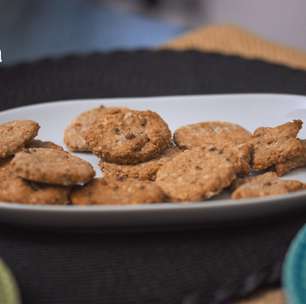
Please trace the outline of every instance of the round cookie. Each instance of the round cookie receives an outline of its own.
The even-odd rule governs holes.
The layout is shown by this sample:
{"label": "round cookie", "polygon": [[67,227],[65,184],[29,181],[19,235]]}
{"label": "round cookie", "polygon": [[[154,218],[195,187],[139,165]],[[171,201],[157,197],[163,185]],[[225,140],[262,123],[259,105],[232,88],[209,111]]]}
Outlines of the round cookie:
{"label": "round cookie", "polygon": [[156,179],[156,175],[158,171],[164,164],[170,160],[182,151],[176,147],[171,147],[165,151],[162,155],[157,158],[153,159],[149,161],[133,165],[122,165],[101,161],[99,165],[100,165],[102,171],[105,178],[114,178],[120,180],[124,180],[128,178],[132,178],[142,180],[149,180],[153,181]]}
{"label": "round cookie", "polygon": [[239,125],[228,122],[220,121],[208,121],[184,126],[176,130],[174,134],[174,140],[176,144],[180,147],[185,149],[189,149],[200,146],[207,143],[213,143],[217,141],[228,142],[234,144],[239,144],[246,143],[250,139],[251,133]]}
{"label": "round cookie", "polygon": [[0,158],[6,158],[12,156],[17,152],[27,145],[37,134],[39,129],[39,125],[35,122],[30,120],[17,120],[11,121],[6,123],[0,124]]}
{"label": "round cookie", "polygon": [[116,205],[139,204],[147,204],[165,201],[165,196],[161,189],[153,182],[145,181],[130,180],[122,181],[108,180],[101,178],[96,178],[85,186],[76,188],[72,193],[71,198],[72,204],[77,205]]}
{"label": "round cookie", "polygon": [[34,149],[30,149],[17,153],[12,161],[12,167],[16,175],[30,181],[66,186],[89,182],[94,176],[95,172],[91,164],[86,161],[74,156],[67,152],[53,149],[41,148]]}
{"label": "round cookie", "polygon": [[36,139],[34,139],[25,147],[28,148],[43,148],[54,149],[62,151],[65,150],[62,147],[50,141],[44,141]]}
{"label": "round cookie", "polygon": [[207,149],[203,147],[199,147],[191,150],[187,150],[178,155],[164,165],[157,173],[156,183],[171,199],[173,201],[199,201],[203,199],[207,199],[219,193],[225,188],[231,185],[236,177],[236,168],[222,151],[215,149]]}
{"label": "round cookie", "polygon": [[150,111],[140,111],[125,109],[117,109],[112,112],[108,112],[103,118],[95,123],[86,133],[85,138],[92,152],[101,157],[106,161],[121,164],[134,164],[146,161],[154,158],[161,154],[164,150],[170,146],[171,140],[171,133],[167,125],[157,113]]}
{"label": "round cookie", "polygon": [[13,172],[10,165],[9,161],[0,163],[0,202],[9,202],[27,204],[68,204],[69,200],[70,188],[66,187],[44,185],[32,182],[29,182],[23,179],[16,176]]}
{"label": "round cookie", "polygon": [[64,141],[66,145],[71,151],[82,152],[89,152],[90,149],[84,137],[84,135],[95,122],[99,120],[103,120],[103,115],[118,108],[113,107],[109,107],[99,106],[101,107],[94,108],[88,111],[82,113],[71,122],[65,130],[64,135]]}

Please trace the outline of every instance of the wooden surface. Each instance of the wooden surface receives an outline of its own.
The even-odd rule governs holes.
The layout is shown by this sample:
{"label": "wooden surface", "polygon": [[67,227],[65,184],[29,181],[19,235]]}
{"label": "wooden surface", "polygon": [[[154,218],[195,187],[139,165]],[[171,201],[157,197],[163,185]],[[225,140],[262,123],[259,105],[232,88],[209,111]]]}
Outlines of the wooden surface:
{"label": "wooden surface", "polygon": [[[162,46],[162,48],[181,50],[186,50],[190,49],[208,52],[214,52],[223,54],[236,55],[246,58],[254,59],[258,59],[273,63],[280,64],[295,68],[306,70],[306,52],[300,51],[265,40],[252,33],[246,31],[234,26],[208,26],[193,31],[175,39]],[[238,301],[235,303],[244,304],[285,304],[285,297],[282,289],[271,289],[257,292],[249,298]]]}

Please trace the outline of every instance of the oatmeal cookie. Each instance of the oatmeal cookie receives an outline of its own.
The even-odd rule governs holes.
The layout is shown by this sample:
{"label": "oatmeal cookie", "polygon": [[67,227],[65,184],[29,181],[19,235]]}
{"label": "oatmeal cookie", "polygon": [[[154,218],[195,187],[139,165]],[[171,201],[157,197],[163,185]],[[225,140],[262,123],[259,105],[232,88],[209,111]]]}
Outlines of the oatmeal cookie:
{"label": "oatmeal cookie", "polygon": [[186,149],[190,149],[194,147],[198,147],[204,144],[208,144],[218,142],[227,142],[233,144],[242,144],[248,142],[251,135],[251,133],[239,125],[228,122],[220,121],[208,121],[189,125],[181,127],[175,131],[174,136],[174,140],[177,145],[182,148]]}
{"label": "oatmeal cookie", "polygon": [[86,185],[82,187],[77,187],[72,193],[71,198],[73,205],[116,205],[139,204],[147,204],[161,202],[165,200],[165,196],[161,189],[153,182],[148,181],[128,180],[122,181],[108,180],[101,178],[97,178]]}
{"label": "oatmeal cookie", "polygon": [[71,151],[80,152],[89,152],[90,150],[85,140],[84,135],[88,130],[95,122],[99,120],[103,120],[104,114],[117,108],[99,106],[101,107],[94,108],[88,111],[82,113],[71,122],[65,130],[64,135],[64,141],[66,145]]}
{"label": "oatmeal cookie", "polygon": [[162,155],[157,158],[153,159],[149,161],[133,165],[121,165],[113,163],[102,161],[100,162],[100,166],[105,178],[114,178],[120,180],[124,180],[128,178],[132,178],[142,180],[149,180],[153,181],[156,179],[156,175],[158,171],[161,167],[175,156],[182,151],[176,147],[171,147],[165,151]]}
{"label": "oatmeal cookie", "polygon": [[253,156],[252,165],[255,170],[260,170],[265,169],[277,164],[285,162],[288,160],[302,155],[304,151],[303,144],[296,137],[303,124],[302,120],[294,120],[294,121],[283,124],[276,127],[261,127],[255,130],[253,134],[250,142],[253,146]]}
{"label": "oatmeal cookie", "polygon": [[39,124],[33,121],[29,120],[17,120],[8,122],[0,124],[0,159],[6,158],[12,156],[19,151],[24,147],[37,135],[39,128]]}
{"label": "oatmeal cookie", "polygon": [[252,147],[249,143],[244,144],[240,144],[234,145],[227,142],[220,142],[216,141],[215,143],[202,145],[202,148],[208,151],[212,151],[214,150],[223,155],[227,160],[231,162],[235,169],[235,172],[239,175],[248,175],[250,171],[250,167]]}
{"label": "oatmeal cookie", "polygon": [[245,178],[247,179],[241,181],[236,190],[232,193],[231,198],[234,199],[261,197],[275,195],[286,194],[292,192],[303,190],[305,189],[305,184],[299,181],[295,180],[283,180],[279,178],[275,172],[269,172],[264,174],[256,176]]}
{"label": "oatmeal cookie", "polygon": [[301,140],[301,142],[304,148],[304,151],[302,155],[295,157],[282,163],[276,164],[275,166],[275,170],[278,176],[282,176],[291,171],[298,168],[306,167],[306,140]]}
{"label": "oatmeal cookie", "polygon": [[11,168],[10,161],[0,163],[0,202],[9,202],[27,204],[58,204],[63,205],[69,203],[69,198],[70,188],[66,187],[45,185],[27,181],[21,178],[16,176]]}
{"label": "oatmeal cookie", "polygon": [[43,183],[67,186],[82,183],[87,183],[94,177],[95,173],[93,167],[88,162],[70,154],[70,153],[53,149],[41,148],[33,148],[17,153],[12,161],[12,168],[16,174],[18,176],[31,181]]}
{"label": "oatmeal cookie", "polygon": [[187,150],[178,155],[164,165],[157,173],[156,182],[166,194],[170,197],[172,201],[199,201],[203,199],[207,199],[220,193],[225,188],[231,185],[236,177],[236,169],[234,165],[222,151],[215,149],[208,149],[204,147],[200,147],[189,150]]}
{"label": "oatmeal cookie", "polygon": [[103,119],[96,122],[85,134],[85,138],[92,152],[101,157],[106,161],[121,164],[134,164],[150,160],[156,157],[168,148],[171,142],[171,133],[167,125],[157,113],[150,111],[140,111],[124,109],[118,109],[104,115]]}

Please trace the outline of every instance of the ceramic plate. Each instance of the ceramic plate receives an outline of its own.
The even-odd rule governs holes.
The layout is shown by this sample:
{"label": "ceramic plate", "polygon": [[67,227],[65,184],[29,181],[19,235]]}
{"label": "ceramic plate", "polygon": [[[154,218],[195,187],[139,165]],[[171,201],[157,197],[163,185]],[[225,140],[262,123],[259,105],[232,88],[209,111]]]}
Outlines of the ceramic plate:
{"label": "ceramic plate", "polygon": [[[259,126],[274,126],[295,119],[303,119],[306,123],[306,98],[302,96],[265,94],[240,94],[236,95],[214,95],[169,97],[74,100],[61,101],[17,108],[0,113],[0,123],[11,120],[20,119],[31,119],[39,122],[41,126],[39,138],[45,140],[50,140],[63,146],[63,131],[71,119],[82,112],[102,104],[108,106],[125,106],[137,109],[150,109],[159,113],[168,123],[172,131],[183,125],[208,120],[224,120],[240,124],[252,131]],[[85,207],[65,206],[35,206],[10,203],[0,203],[0,221],[28,225],[35,225],[53,227],[99,227],[103,228],[116,227],[150,227],[192,224],[218,223],[254,217],[265,217],[273,214],[286,212],[299,208],[306,208],[306,191],[297,193],[257,199],[231,200],[220,197],[210,201],[193,203],[176,203],[130,206],[89,206]],[[306,169],[302,169],[290,174],[285,178],[298,178],[306,183]],[[88,160],[97,167],[98,160],[94,155],[78,154],[83,158]],[[306,128],[300,132],[300,138],[306,138]]]}

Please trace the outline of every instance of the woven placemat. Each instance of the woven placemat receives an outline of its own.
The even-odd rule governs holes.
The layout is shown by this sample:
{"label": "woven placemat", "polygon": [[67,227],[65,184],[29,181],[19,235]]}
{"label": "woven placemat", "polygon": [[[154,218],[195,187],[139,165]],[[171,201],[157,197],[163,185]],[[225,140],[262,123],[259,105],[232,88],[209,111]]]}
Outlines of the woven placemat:
{"label": "woven placemat", "polygon": [[250,32],[236,26],[228,25],[220,26],[213,26],[203,27],[181,36],[165,44],[162,48],[180,50],[188,50],[192,49],[207,52],[213,52],[228,55],[238,55],[245,58],[252,59],[258,59],[278,64],[282,64],[293,68],[306,69],[306,52],[301,51],[272,42],[266,40]]}

